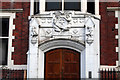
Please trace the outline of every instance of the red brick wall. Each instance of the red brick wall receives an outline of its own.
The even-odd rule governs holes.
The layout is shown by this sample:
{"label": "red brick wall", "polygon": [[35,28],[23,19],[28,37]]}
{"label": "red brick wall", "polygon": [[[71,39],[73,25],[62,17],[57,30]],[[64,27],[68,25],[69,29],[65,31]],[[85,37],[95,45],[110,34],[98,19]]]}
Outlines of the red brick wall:
{"label": "red brick wall", "polygon": [[0,69],[0,78],[2,78],[2,80],[25,80],[22,78],[27,78],[23,76],[25,75],[23,74],[27,74],[25,72],[27,71],[23,70],[16,70],[4,69]]}
{"label": "red brick wall", "polygon": [[[110,3],[111,2],[107,3],[103,2],[101,3],[100,4],[100,13],[101,17],[100,32],[101,32],[100,35],[100,49],[101,53],[99,54],[101,54],[100,59],[101,57],[101,65],[116,65],[116,60],[118,60],[118,53],[115,52],[115,47],[119,46],[118,45],[118,41],[115,39],[115,35],[117,35],[117,30],[115,28],[115,24],[119,23],[117,22],[117,18],[115,18],[115,12],[113,11],[107,11],[107,7],[116,7],[120,5],[117,3],[112,3],[114,2]],[[13,41],[13,47],[15,47],[15,50],[13,54],[12,59],[14,60],[14,64],[18,65],[22,65],[27,63],[27,56],[26,54],[28,50],[28,18],[30,11],[30,3],[28,2],[23,2],[25,3],[19,2],[15,2],[12,4],[9,2],[5,2],[3,3],[2,4],[2,8],[5,9],[9,8],[20,9],[22,8],[23,10],[23,12],[17,12],[16,15],[16,19],[14,20],[15,28],[13,35],[15,36],[15,39]]]}
{"label": "red brick wall", "polygon": [[115,11],[109,11],[108,12],[107,7],[118,7],[119,5],[118,3],[114,2],[101,2],[100,5],[100,11],[101,19],[100,23],[101,21],[100,26],[100,55],[101,53],[100,60],[100,64],[103,65],[116,65],[116,60],[118,60],[118,53],[116,53],[116,49],[114,48],[118,47],[118,41],[119,40],[115,39],[115,35],[119,34],[118,33],[118,30],[115,29],[115,24],[119,23],[118,22],[118,20],[119,19],[115,18]]}
{"label": "red brick wall", "polygon": [[12,54],[12,59],[14,60],[14,64],[17,65],[25,65],[27,62],[27,56],[26,54],[28,50],[28,43],[29,39],[28,41],[29,35],[28,37],[29,32],[28,34],[29,30],[29,26],[28,23],[29,25],[28,18],[29,14],[30,16],[30,3],[28,2],[15,2],[12,4],[9,2],[3,2],[2,5],[2,7],[0,8],[5,9],[10,9],[8,8],[15,9],[23,9],[23,12],[16,12],[16,18],[14,19],[15,29],[13,32],[13,34],[15,37],[14,41],[13,39],[13,43],[12,45],[14,48],[15,49],[13,53]]}

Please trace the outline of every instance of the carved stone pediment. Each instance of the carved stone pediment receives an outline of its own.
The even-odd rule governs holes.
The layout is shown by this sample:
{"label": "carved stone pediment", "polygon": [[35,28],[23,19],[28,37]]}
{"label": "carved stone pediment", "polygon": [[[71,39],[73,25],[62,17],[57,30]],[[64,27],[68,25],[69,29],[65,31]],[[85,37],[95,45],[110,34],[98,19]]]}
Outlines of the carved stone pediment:
{"label": "carved stone pediment", "polygon": [[38,17],[36,17],[37,20],[40,26],[39,29],[38,38],[39,36],[39,43],[42,42],[47,41],[52,39],[56,39],[60,38],[69,39],[75,40],[85,44],[86,41],[89,44],[93,43],[94,39],[93,40],[94,36],[94,25],[95,27],[94,18],[91,16],[86,14],[80,13],[82,12],[68,11],[49,11],[51,12],[46,12],[38,15]]}

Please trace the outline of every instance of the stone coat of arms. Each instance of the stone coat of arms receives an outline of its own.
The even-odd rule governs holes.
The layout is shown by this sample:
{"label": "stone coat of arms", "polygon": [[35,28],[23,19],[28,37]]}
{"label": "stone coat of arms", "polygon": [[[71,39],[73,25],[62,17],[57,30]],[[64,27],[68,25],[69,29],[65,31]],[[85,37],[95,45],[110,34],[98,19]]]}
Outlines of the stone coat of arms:
{"label": "stone coat of arms", "polygon": [[54,13],[53,22],[53,26],[55,31],[57,32],[61,32],[68,31],[70,27],[71,17],[71,13],[69,12],[56,12]]}

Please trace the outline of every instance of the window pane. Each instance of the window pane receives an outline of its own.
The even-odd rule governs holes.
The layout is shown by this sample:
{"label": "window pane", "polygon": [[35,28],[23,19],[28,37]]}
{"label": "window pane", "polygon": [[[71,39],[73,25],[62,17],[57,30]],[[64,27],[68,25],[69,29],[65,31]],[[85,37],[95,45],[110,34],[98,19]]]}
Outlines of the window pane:
{"label": "window pane", "polygon": [[8,36],[9,32],[9,18],[0,18],[0,36],[4,36],[2,37],[7,36]]}
{"label": "window pane", "polygon": [[38,14],[39,12],[39,0],[35,0],[34,3],[34,14]]}
{"label": "window pane", "polygon": [[55,1],[57,0],[46,0],[46,11],[57,10],[62,10],[62,4],[61,0]]}
{"label": "window pane", "polygon": [[64,9],[67,10],[71,10],[80,11],[81,9],[81,4],[80,0],[74,0],[74,2],[70,0],[65,0],[65,2]]}
{"label": "window pane", "polygon": [[94,0],[88,0],[87,5],[87,12],[94,14],[95,14],[95,4]]}
{"label": "window pane", "polygon": [[7,65],[7,61],[8,49],[8,39],[0,39],[0,65]]}

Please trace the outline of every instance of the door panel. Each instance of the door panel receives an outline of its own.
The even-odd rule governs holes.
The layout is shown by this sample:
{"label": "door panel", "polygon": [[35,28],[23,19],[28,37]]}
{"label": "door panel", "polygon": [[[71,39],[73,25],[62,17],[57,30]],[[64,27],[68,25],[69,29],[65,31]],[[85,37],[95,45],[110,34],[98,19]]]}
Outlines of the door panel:
{"label": "door panel", "polygon": [[80,56],[78,52],[68,49],[56,49],[51,51],[50,51],[46,53],[46,64],[45,71],[46,69],[45,73],[45,77],[46,79],[49,78],[49,79],[52,78],[63,79],[64,77],[64,80],[66,79],[75,78],[73,79],[78,78],[79,80],[80,76],[80,69],[79,65],[80,67],[79,61],[80,63]]}
{"label": "door panel", "polygon": [[60,78],[60,51],[58,50],[53,50],[55,51],[48,52],[46,55],[46,73],[45,77],[48,78]]}
{"label": "door panel", "polygon": [[64,49],[62,53],[63,53],[63,66],[64,68],[63,73],[63,78],[79,78],[79,53],[76,52],[71,50]]}

